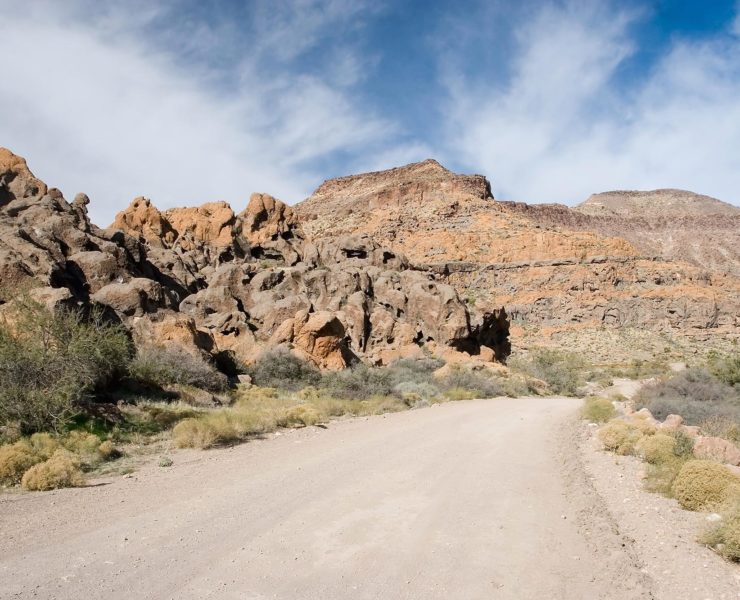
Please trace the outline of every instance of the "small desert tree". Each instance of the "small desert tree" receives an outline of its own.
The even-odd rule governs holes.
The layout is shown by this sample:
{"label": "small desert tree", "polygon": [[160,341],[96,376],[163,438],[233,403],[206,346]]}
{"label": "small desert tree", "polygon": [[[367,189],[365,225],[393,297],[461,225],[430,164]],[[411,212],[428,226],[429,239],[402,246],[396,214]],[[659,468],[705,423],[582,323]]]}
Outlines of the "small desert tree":
{"label": "small desert tree", "polygon": [[24,433],[62,428],[77,411],[81,401],[94,392],[107,386],[124,373],[133,353],[127,332],[120,326],[107,322],[97,310],[85,318],[81,312],[65,310],[51,312],[42,305],[27,299],[19,299],[0,323],[0,424],[17,423]]}

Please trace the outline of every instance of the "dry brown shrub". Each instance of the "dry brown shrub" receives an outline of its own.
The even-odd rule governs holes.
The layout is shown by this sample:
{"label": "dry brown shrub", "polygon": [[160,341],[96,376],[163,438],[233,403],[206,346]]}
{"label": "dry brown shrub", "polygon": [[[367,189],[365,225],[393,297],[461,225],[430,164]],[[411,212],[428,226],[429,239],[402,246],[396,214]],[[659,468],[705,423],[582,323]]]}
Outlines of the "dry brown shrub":
{"label": "dry brown shrub", "polygon": [[722,520],[708,528],[700,537],[699,541],[713,548],[721,555],[730,561],[740,562],[740,496],[736,496],[721,509],[721,514]]}
{"label": "dry brown shrub", "polygon": [[640,439],[636,445],[637,454],[642,457],[645,461],[652,464],[656,464],[668,462],[676,458],[675,450],[676,448],[676,440],[673,436],[661,433],[650,436],[645,436]]}
{"label": "dry brown shrub", "polygon": [[10,444],[0,447],[0,485],[16,485],[20,482],[24,473],[41,460],[34,452],[29,443],[25,441],[20,441],[13,444]]}
{"label": "dry brown shrub", "polygon": [[79,468],[80,464],[77,458],[70,452],[60,449],[55,452],[48,460],[37,464],[30,468],[23,476],[21,484],[24,489],[30,491],[41,491],[69,487],[74,487],[84,485],[84,478]]}
{"label": "dry brown shrub", "polygon": [[640,429],[634,425],[621,420],[613,420],[602,427],[597,434],[605,449],[621,455],[634,454],[635,447],[643,435]]}
{"label": "dry brown shrub", "polygon": [[705,460],[690,460],[682,466],[675,479],[672,486],[673,495],[685,509],[698,511],[715,508],[723,504],[740,491],[740,477],[733,474],[721,464]]}

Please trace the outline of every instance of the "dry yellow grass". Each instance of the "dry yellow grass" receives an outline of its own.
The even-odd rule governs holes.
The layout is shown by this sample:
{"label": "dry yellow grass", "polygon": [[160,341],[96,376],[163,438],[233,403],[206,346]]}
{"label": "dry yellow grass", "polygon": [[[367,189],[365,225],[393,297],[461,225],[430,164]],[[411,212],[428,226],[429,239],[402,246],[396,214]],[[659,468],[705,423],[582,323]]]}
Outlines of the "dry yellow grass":
{"label": "dry yellow grass", "polygon": [[231,407],[201,413],[197,416],[183,420],[173,428],[173,439],[178,447],[208,448],[213,446],[232,443],[246,439],[251,436],[273,431],[280,427],[302,427],[322,424],[333,418],[345,415],[371,415],[404,410],[409,407],[402,399],[390,396],[375,396],[367,400],[360,401],[334,398],[321,391],[308,387],[296,393],[278,391],[272,388],[261,388],[253,386],[238,390],[236,403]]}
{"label": "dry yellow grass", "polygon": [[452,401],[458,401],[463,400],[474,399],[476,396],[475,392],[466,388],[459,387],[455,387],[447,390],[443,392],[444,397]]}

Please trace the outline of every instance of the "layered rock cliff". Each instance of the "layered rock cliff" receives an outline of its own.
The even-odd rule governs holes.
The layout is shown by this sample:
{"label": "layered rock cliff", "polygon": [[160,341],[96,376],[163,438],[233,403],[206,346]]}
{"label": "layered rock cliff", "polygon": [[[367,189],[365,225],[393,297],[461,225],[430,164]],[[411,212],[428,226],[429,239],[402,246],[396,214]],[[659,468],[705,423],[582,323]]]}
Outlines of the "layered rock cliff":
{"label": "layered rock cliff", "polygon": [[50,189],[32,175],[24,160],[3,149],[0,158],[0,300],[7,301],[23,289],[49,306],[101,306],[129,327],[138,344],[177,342],[215,354],[229,352],[240,361],[252,362],[264,348],[283,345],[323,368],[341,368],[359,359],[381,364],[424,348],[433,352],[453,349],[503,359],[508,351],[508,322],[503,310],[477,311],[461,301],[453,287],[439,280],[433,271],[413,267],[403,254],[361,234],[314,241],[306,236],[291,208],[265,194],[253,194],[246,208],[237,214],[224,202],[161,212],[147,198],[136,198],[108,229],[97,228],[87,217],[87,197],[79,194],[70,205],[57,189]]}
{"label": "layered rock cliff", "polygon": [[[646,211],[639,207],[650,204],[656,193],[642,197],[637,203],[615,202],[613,197],[596,196],[575,210],[559,205],[530,205],[494,200],[489,185],[482,176],[462,176],[451,173],[433,160],[387,171],[341,178],[323,183],[310,198],[294,207],[307,233],[317,239],[360,232],[405,253],[416,266],[432,270],[477,309],[503,305],[516,325],[512,339],[515,346],[533,328],[542,335],[632,327],[662,334],[678,335],[703,341],[736,338],[740,327],[740,280],[735,276],[737,265],[738,209],[712,200],[710,210],[681,211],[681,202],[673,201]],[[702,251],[688,251],[689,243],[667,245],[661,236],[668,231],[688,236],[701,218],[700,228],[711,222],[715,228],[694,236],[694,245]]]}

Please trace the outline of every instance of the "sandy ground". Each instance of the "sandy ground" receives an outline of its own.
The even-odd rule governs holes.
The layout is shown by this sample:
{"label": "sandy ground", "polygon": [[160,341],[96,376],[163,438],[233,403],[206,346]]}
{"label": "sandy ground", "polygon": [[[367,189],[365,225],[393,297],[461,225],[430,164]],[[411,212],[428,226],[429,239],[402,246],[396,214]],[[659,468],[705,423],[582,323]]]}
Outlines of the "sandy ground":
{"label": "sandy ground", "polygon": [[691,541],[703,517],[682,512],[668,500],[641,491],[638,464],[598,452],[575,417],[580,400],[561,398],[526,398],[450,403],[404,413],[334,422],[326,429],[311,428],[291,431],[229,449],[173,454],[174,466],[164,469],[152,463],[131,477],[106,479],[91,487],[45,493],[0,495],[0,598],[313,599],[581,599],[616,598],[702,599],[740,598],[740,570]]}

